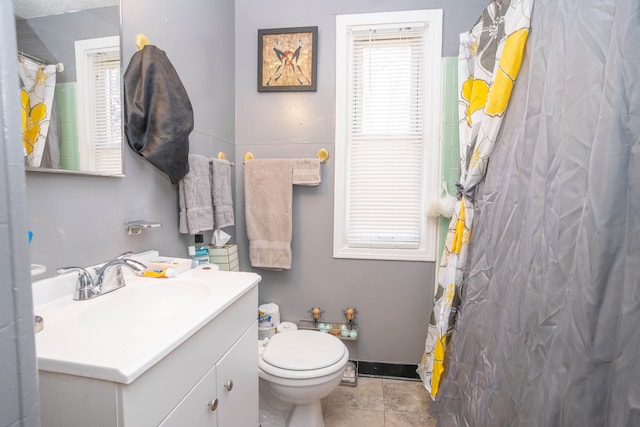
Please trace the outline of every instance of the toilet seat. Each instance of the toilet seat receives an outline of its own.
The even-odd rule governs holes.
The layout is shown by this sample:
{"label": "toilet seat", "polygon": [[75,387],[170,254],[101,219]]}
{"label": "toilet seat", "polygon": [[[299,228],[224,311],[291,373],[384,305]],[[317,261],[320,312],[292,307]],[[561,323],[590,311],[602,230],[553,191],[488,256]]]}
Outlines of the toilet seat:
{"label": "toilet seat", "polygon": [[336,337],[315,331],[305,330],[297,330],[273,336],[265,346],[259,359],[259,368],[266,373],[277,377],[295,379],[315,378],[331,374],[343,368],[348,358],[348,352],[345,345]]}

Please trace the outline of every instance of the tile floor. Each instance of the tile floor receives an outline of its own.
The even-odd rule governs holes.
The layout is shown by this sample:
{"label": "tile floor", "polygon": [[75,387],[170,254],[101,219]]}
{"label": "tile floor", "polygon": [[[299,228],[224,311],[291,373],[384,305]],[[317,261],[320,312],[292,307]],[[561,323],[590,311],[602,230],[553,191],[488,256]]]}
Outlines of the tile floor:
{"label": "tile floor", "polygon": [[412,427],[416,426],[435,427],[437,422],[428,413],[428,408],[431,400],[422,383],[418,381],[365,377],[358,377],[357,387],[339,385],[322,403],[326,427]]}

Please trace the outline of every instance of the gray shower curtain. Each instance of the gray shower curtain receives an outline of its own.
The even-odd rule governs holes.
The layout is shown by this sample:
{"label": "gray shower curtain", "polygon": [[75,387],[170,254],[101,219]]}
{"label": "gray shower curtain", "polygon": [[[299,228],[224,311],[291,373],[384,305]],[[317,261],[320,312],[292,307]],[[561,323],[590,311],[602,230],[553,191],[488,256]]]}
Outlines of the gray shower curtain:
{"label": "gray shower curtain", "polygon": [[479,185],[473,223],[474,233],[463,283],[462,303],[445,358],[446,374],[430,412],[438,418],[438,426],[640,426],[640,2],[636,0],[536,0],[524,60],[484,181]]}

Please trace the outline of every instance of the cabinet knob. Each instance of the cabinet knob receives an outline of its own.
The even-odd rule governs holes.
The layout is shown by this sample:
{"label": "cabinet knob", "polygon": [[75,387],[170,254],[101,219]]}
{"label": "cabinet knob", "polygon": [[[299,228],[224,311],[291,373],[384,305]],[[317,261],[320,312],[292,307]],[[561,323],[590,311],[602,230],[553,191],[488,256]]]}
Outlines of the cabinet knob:
{"label": "cabinet knob", "polygon": [[224,386],[226,391],[231,391],[233,387],[233,382],[232,380],[228,380],[230,381],[226,382]]}
{"label": "cabinet knob", "polygon": [[218,400],[217,398],[207,404],[209,408],[212,412],[216,410],[218,405]]}

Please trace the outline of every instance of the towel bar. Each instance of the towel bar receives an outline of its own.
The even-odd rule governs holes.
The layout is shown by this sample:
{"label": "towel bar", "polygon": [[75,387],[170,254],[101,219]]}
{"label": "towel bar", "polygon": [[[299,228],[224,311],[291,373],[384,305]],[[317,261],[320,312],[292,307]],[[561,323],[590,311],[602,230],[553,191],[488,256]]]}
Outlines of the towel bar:
{"label": "towel bar", "polygon": [[[326,163],[329,157],[329,151],[325,148],[320,148],[317,153],[316,156],[320,159],[321,163]],[[246,163],[246,161],[254,159],[254,156],[252,152],[246,152],[243,157],[243,159]]]}

